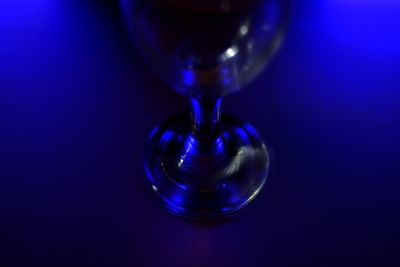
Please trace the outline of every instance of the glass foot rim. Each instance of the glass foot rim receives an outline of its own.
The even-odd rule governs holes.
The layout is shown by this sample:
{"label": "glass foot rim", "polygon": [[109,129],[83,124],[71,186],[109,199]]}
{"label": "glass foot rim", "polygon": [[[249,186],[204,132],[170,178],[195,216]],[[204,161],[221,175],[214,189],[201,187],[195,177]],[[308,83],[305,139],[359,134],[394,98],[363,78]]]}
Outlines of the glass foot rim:
{"label": "glass foot rim", "polygon": [[[269,153],[264,143],[255,129],[249,123],[242,123],[230,116],[223,115],[222,120],[221,131],[225,131],[224,124],[229,125],[234,125],[244,131],[251,139],[254,147],[258,148],[264,159],[256,174],[259,174],[256,180],[257,185],[248,196],[240,202],[234,204],[216,208],[211,210],[193,209],[188,209],[183,203],[180,205],[175,204],[171,199],[163,194],[164,188],[156,180],[166,180],[163,184],[168,183],[172,183],[177,184],[169,177],[165,175],[159,175],[161,172],[154,170],[162,165],[161,160],[154,160],[157,156],[159,146],[162,139],[166,132],[173,133],[179,123],[180,126],[187,118],[181,115],[173,118],[169,120],[165,123],[155,128],[151,133],[146,145],[145,166],[145,170],[152,189],[159,197],[168,211],[176,215],[188,218],[200,219],[205,218],[216,218],[233,215],[241,211],[255,201],[260,194],[267,180],[269,169]],[[180,189],[176,187],[179,190],[184,191],[184,188]]]}

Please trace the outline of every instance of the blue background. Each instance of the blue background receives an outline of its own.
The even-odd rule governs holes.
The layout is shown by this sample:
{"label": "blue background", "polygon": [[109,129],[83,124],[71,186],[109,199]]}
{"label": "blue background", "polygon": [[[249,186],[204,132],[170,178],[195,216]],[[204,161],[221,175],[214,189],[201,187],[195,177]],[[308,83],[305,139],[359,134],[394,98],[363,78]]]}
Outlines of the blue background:
{"label": "blue background", "polygon": [[0,266],[195,266],[400,266],[400,2],[395,0],[326,0],[294,1],[291,27],[281,51],[261,77],[240,93],[224,99],[223,109],[253,124],[268,144],[273,156],[271,175],[261,196],[245,212],[231,219],[212,223],[183,220],[166,212],[148,187],[143,168],[143,147],[148,134],[155,125],[186,108],[186,99],[177,95],[147,69],[133,50],[119,16],[118,5],[111,1],[22,0],[0,1]]}

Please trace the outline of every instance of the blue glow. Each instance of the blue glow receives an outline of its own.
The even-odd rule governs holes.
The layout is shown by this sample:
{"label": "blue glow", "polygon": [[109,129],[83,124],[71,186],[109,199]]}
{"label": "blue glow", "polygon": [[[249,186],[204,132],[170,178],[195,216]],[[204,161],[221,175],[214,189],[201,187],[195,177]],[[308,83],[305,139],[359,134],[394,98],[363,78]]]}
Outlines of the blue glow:
{"label": "blue glow", "polygon": [[234,193],[233,194],[233,189],[232,187],[232,191],[229,199],[230,203],[235,204],[239,202],[241,202],[242,198],[238,192]]}
{"label": "blue glow", "polygon": [[230,74],[229,68],[225,67],[221,70],[221,74],[222,84],[224,85],[228,85],[232,83],[232,78],[230,77],[234,74]]}
{"label": "blue glow", "polygon": [[183,196],[178,193],[168,196],[167,197],[161,194],[160,193],[159,191],[155,191],[165,202],[167,208],[172,212],[177,212],[175,213],[181,212],[185,210],[181,205],[182,204],[184,200]]}
{"label": "blue glow", "polygon": [[160,139],[160,143],[162,144],[166,144],[174,137],[174,133],[170,131],[165,131],[162,135]]}
{"label": "blue glow", "polygon": [[191,70],[184,70],[182,74],[183,76],[183,81],[184,85],[189,86],[193,85],[195,82],[195,75],[193,71]]}
{"label": "blue glow", "polygon": [[[399,47],[400,37],[398,30],[400,26],[400,20],[397,18],[400,10],[400,1],[370,0],[331,0],[321,2],[320,7],[321,11],[320,16],[323,24],[319,26],[320,30],[324,30],[323,34],[334,44],[350,50],[357,54],[364,53],[369,53],[377,56],[392,55],[400,56],[400,51]],[[324,36],[314,36],[320,38]]]}
{"label": "blue glow", "polygon": [[[243,130],[244,128],[250,136],[255,137],[257,139],[261,139],[260,135],[259,134],[253,126],[249,123],[245,123],[243,126]],[[242,135],[246,136],[247,135],[246,133],[242,133]]]}
{"label": "blue glow", "polygon": [[187,191],[189,188],[187,185],[177,181],[173,179],[171,179],[171,183],[172,181],[173,183],[184,191]]}
{"label": "blue glow", "polygon": [[160,127],[161,126],[157,126],[155,127],[154,127],[152,131],[150,133],[148,139],[149,139],[153,138],[155,134],[156,134]]}
{"label": "blue glow", "polygon": [[232,210],[232,207],[223,207],[225,208],[221,208],[221,212],[224,213],[226,213]]}
{"label": "blue glow", "polygon": [[181,206],[183,203],[184,199],[182,195],[182,194],[177,193],[173,195],[169,198],[174,206]]}
{"label": "blue glow", "polygon": [[235,129],[235,133],[239,136],[236,138],[240,138],[241,141],[242,139],[244,143],[249,143],[249,135],[242,129],[244,128],[238,127],[236,128]]}

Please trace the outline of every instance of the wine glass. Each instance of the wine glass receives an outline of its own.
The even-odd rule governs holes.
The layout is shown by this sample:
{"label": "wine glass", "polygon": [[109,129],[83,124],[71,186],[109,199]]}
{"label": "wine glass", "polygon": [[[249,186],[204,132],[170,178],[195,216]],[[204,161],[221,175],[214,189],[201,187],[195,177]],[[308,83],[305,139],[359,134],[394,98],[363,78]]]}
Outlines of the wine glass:
{"label": "wine glass", "polygon": [[235,212],[249,204],[260,192],[266,180],[269,167],[269,156],[265,145],[256,130],[250,125],[220,112],[222,97],[240,90],[258,75],[280,46],[287,24],[291,0],[120,0],[120,6],[125,22],[139,52],[156,73],[175,90],[189,98],[191,114],[176,116],[153,130],[147,144],[145,159],[145,169],[153,190],[158,194],[169,209],[176,214],[193,217],[214,217]]}

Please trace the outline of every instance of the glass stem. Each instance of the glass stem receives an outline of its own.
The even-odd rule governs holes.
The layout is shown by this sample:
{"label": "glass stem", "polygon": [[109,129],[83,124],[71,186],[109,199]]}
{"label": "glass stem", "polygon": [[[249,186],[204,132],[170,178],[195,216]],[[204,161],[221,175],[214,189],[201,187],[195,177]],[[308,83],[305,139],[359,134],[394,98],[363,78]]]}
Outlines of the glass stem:
{"label": "glass stem", "polygon": [[190,98],[190,102],[192,121],[192,132],[196,138],[207,140],[214,139],[218,135],[220,118],[221,98],[208,100],[199,100],[195,98]]}

